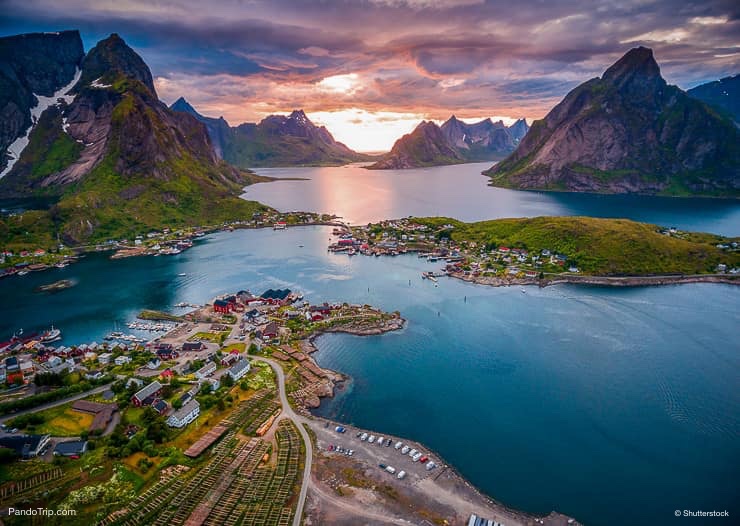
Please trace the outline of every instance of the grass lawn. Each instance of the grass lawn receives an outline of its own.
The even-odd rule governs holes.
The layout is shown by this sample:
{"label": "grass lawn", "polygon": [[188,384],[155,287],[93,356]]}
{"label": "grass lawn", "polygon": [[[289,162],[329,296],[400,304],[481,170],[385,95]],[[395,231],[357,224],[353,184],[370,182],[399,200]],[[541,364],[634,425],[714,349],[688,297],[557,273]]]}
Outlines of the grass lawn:
{"label": "grass lawn", "polygon": [[88,430],[93,420],[94,416],[90,414],[79,412],[71,409],[71,403],[69,403],[37,413],[44,417],[44,423],[36,426],[36,433],[43,434],[49,434],[53,436],[78,436],[84,431]]}
{"label": "grass lawn", "polygon": [[238,342],[240,343],[232,343],[225,347],[222,351],[224,353],[228,353],[232,351],[232,350],[236,350],[241,353],[245,352],[246,348],[246,343],[242,342]]}
{"label": "grass lawn", "polygon": [[209,341],[215,343],[221,344],[229,335],[231,331],[226,331],[222,332],[215,333],[207,332],[199,332],[195,334],[188,339],[191,341]]}

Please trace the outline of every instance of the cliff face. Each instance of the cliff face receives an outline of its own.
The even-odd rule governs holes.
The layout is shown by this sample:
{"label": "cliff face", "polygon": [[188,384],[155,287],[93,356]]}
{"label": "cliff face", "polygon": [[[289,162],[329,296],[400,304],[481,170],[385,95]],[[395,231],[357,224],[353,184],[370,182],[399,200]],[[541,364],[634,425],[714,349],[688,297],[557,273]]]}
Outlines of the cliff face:
{"label": "cliff face", "polygon": [[289,116],[275,115],[268,116],[259,123],[244,123],[232,128],[223,118],[216,119],[201,115],[181,97],[169,108],[192,115],[205,124],[217,154],[231,164],[244,168],[266,166],[337,165],[370,160],[371,157],[354,151],[335,139],[324,126],[320,127],[311,122],[302,110],[295,110]]}
{"label": "cliff face", "polygon": [[5,197],[35,195],[56,196],[59,200],[52,210],[64,238],[76,242],[102,235],[119,236],[121,229],[197,223],[222,217],[222,212],[247,209],[247,203],[237,197],[243,187],[252,180],[252,176],[220,161],[215,154],[205,126],[192,116],[170,110],[158,100],[149,69],[141,58],[116,34],[96,44],[81,62],[82,71],[69,101],[53,105],[42,113],[19,160],[0,182],[0,195]]}
{"label": "cliff face", "polygon": [[31,110],[39,103],[37,96],[51,97],[55,92],[72,80],[84,56],[83,45],[78,31],[66,31],[57,33],[36,33],[0,38],[0,174],[4,171],[10,159],[6,153],[10,145],[19,138],[24,137],[33,124]]}
{"label": "cliff face", "polygon": [[400,169],[462,163],[466,160],[451,145],[439,126],[432,122],[422,121],[412,133],[405,135],[396,141],[390,153],[382,159],[369,167],[371,169]]}
{"label": "cliff face", "polygon": [[740,135],[734,125],[675,86],[666,85],[650,49],[640,47],[631,50],[599,78],[592,79],[574,89],[543,119],[535,122],[513,154],[487,172],[495,185],[526,189],[546,189],[591,192],[619,193],[737,195],[740,190]]}

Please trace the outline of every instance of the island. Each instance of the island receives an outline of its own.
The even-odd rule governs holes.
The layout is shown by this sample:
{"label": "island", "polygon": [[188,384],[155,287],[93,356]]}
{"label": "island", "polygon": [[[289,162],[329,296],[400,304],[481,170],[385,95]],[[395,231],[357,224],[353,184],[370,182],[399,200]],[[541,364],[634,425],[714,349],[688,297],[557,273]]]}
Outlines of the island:
{"label": "island", "polygon": [[438,271],[425,271],[422,278],[436,281],[438,277],[446,276],[493,286],[516,285],[532,285],[545,286],[563,283],[614,286],[637,286],[700,282],[714,282],[740,284],[740,239],[704,233],[685,232],[673,227],[663,227],[621,219],[608,219],[585,217],[547,217],[504,219],[467,223],[444,217],[426,217],[384,221],[357,227],[334,228],[335,239],[329,246],[330,251],[350,254],[397,256],[403,253],[414,252],[432,262],[442,262]]}

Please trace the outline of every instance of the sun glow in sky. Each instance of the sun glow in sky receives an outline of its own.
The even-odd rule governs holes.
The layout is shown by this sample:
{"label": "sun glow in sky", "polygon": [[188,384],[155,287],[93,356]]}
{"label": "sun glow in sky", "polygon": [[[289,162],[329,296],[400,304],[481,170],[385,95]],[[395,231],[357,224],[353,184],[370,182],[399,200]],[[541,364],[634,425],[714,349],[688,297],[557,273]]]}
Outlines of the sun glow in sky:
{"label": "sun glow in sky", "polygon": [[740,8],[737,2],[718,0],[684,3],[677,9],[676,0],[592,0],[585,10],[583,2],[484,0],[257,0],[174,0],[156,3],[149,0],[1,0],[0,35],[79,28],[87,49],[113,32],[119,33],[151,67],[159,97],[168,104],[183,95],[202,115],[225,118],[232,126],[299,109],[352,148],[364,151],[388,150],[399,136],[410,131],[423,119],[441,122],[453,114],[470,122],[494,115],[532,120],[542,117],[575,86],[600,74],[633,46],[651,46],[667,81],[684,89],[737,73],[740,68]]}

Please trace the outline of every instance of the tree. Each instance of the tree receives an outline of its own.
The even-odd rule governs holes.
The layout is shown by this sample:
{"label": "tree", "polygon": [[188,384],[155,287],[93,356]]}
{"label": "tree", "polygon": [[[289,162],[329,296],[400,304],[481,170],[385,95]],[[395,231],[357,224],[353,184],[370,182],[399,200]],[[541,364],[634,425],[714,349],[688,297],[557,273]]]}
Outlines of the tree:
{"label": "tree", "polygon": [[216,403],[218,409],[221,411],[225,410],[226,407],[225,404],[224,400],[221,398],[219,398]]}
{"label": "tree", "polygon": [[181,399],[179,398],[175,400],[174,400],[172,404],[172,407],[177,410],[181,408],[183,404]]}
{"label": "tree", "polygon": [[222,385],[228,388],[232,387],[234,385],[234,381],[230,374],[226,374],[221,377],[221,381]]}

